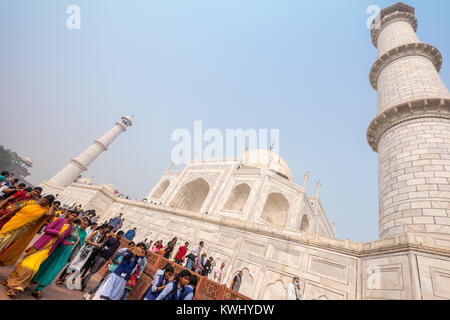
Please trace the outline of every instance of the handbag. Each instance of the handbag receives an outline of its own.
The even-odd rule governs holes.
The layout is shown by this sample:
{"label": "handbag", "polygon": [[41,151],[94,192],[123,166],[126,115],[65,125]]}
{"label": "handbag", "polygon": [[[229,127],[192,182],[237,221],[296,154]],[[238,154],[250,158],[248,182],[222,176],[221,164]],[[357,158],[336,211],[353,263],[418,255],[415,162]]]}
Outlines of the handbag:
{"label": "handbag", "polygon": [[187,255],[187,258],[193,260],[195,260],[196,256],[192,253],[191,253]]}

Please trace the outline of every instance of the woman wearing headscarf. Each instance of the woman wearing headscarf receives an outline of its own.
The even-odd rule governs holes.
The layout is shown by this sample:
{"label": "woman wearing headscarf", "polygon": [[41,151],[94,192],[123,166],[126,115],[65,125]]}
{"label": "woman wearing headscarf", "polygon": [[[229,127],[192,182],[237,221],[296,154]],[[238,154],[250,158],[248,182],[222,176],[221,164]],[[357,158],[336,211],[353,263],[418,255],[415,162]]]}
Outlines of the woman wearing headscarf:
{"label": "woman wearing headscarf", "polygon": [[60,244],[67,246],[73,245],[75,243],[64,240],[70,235],[73,227],[72,223],[77,217],[78,213],[72,211],[67,218],[59,218],[50,223],[44,230],[44,234],[36,241],[32,247],[26,250],[27,254],[24,258],[16,267],[7,278],[7,283],[8,289],[7,296],[14,297],[19,292],[23,292],[27,286],[28,286],[41,265]]}
{"label": "woman wearing headscarf", "polygon": [[77,219],[73,221],[72,230],[69,235],[65,240],[66,241],[73,244],[71,245],[59,245],[41,265],[32,282],[39,283],[32,294],[35,298],[40,299],[42,298],[42,291],[46,286],[50,285],[58,274],[64,267],[68,261],[72,252],[74,245],[79,241],[82,245],[84,242],[86,237],[86,233],[85,229],[89,226],[89,220],[83,219]]}

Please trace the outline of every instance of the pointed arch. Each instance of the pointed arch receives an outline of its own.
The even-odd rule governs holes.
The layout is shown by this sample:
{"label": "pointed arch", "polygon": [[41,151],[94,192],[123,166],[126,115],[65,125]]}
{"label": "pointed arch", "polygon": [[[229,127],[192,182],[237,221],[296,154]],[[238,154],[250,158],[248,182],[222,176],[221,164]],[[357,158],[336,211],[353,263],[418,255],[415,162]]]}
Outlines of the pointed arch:
{"label": "pointed arch", "polygon": [[167,189],[170,184],[170,181],[168,180],[166,180],[162,182],[155,191],[152,196],[152,198],[156,199],[160,199],[164,193]]}
{"label": "pointed arch", "polygon": [[300,231],[303,232],[308,232],[309,226],[309,220],[306,214],[305,213],[302,217],[300,227]]}
{"label": "pointed arch", "polygon": [[240,270],[235,271],[230,280],[230,288],[232,283],[235,276],[241,271],[243,271],[243,274],[241,284],[238,292],[246,296],[251,297],[253,296],[253,293],[255,282],[254,276],[250,272],[249,268],[245,267]]}
{"label": "pointed arch", "polygon": [[262,300],[284,300],[286,297],[286,287],[282,280],[279,279],[273,283],[271,283],[267,284],[264,290],[263,296]]}
{"label": "pointed arch", "polygon": [[288,214],[290,207],[289,202],[283,194],[279,193],[270,193],[267,197],[263,210],[261,214],[261,219],[266,221],[276,227],[283,228],[287,220]]}
{"label": "pointed arch", "polygon": [[185,210],[194,211],[200,211],[201,208],[208,195],[210,188],[208,183],[202,178],[199,178],[184,185],[178,192],[174,199],[173,203],[174,207]]}
{"label": "pointed arch", "polygon": [[234,187],[228,198],[228,199],[224,207],[225,210],[242,213],[247,202],[251,190],[249,185],[245,183],[243,183]]}

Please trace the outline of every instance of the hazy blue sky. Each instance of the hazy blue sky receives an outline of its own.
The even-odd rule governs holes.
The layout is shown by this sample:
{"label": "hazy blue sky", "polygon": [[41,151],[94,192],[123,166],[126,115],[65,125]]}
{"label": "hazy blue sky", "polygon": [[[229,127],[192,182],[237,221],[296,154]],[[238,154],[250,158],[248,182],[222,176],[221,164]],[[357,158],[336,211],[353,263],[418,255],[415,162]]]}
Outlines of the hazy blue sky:
{"label": "hazy blue sky", "polygon": [[[103,0],[4,1],[0,1],[0,103],[4,127],[0,144],[34,160],[30,181],[36,184],[49,178],[111,127],[122,115],[135,114],[134,126],[114,142],[109,150],[100,156],[84,176],[94,176],[97,184],[115,183],[120,191],[138,198],[144,198],[170,163],[170,152],[175,143],[170,141],[170,134],[179,127],[193,131],[193,120],[202,120],[205,129],[264,128],[280,128],[280,154],[290,165],[296,183],[302,185],[305,171],[311,173],[307,191],[314,194],[316,180],[322,180],[321,199],[330,220],[337,222],[337,237],[365,241],[378,238],[377,158],[366,142],[366,131],[376,112],[376,93],[369,84],[368,73],[378,53],[370,41],[366,9],[369,5],[388,6],[396,1],[352,0],[343,1],[257,0],[167,0],[123,1]],[[444,58],[441,76],[446,84],[450,85],[450,19],[450,0],[423,1],[407,1],[415,8],[419,23],[418,34],[421,40],[439,48]],[[71,3],[81,7],[81,30],[66,29],[66,9]]]}

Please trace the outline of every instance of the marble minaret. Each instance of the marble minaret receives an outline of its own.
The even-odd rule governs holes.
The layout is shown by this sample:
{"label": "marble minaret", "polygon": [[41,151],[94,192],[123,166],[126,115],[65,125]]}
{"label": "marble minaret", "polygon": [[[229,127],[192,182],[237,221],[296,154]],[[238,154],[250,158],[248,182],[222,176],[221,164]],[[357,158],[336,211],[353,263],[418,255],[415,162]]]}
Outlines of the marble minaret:
{"label": "marble minaret", "polygon": [[113,128],[100,138],[94,141],[94,143],[76,157],[71,159],[69,164],[50,179],[47,183],[52,186],[65,187],[74,182],[82,172],[88,170],[88,167],[102,152],[107,150],[108,146],[114,141],[116,137],[127,129],[127,127],[132,126],[132,116],[121,117],[121,121],[116,123]]}
{"label": "marble minaret", "polygon": [[398,3],[382,10],[372,24],[372,42],[378,50],[378,58],[370,71],[370,83],[378,93],[377,115],[370,125],[367,134],[369,144],[378,154],[379,205],[379,238],[386,238],[405,232],[450,234],[450,94],[438,74],[442,64],[442,57],[438,49],[420,41],[416,34],[418,24],[414,8],[402,3]]}

